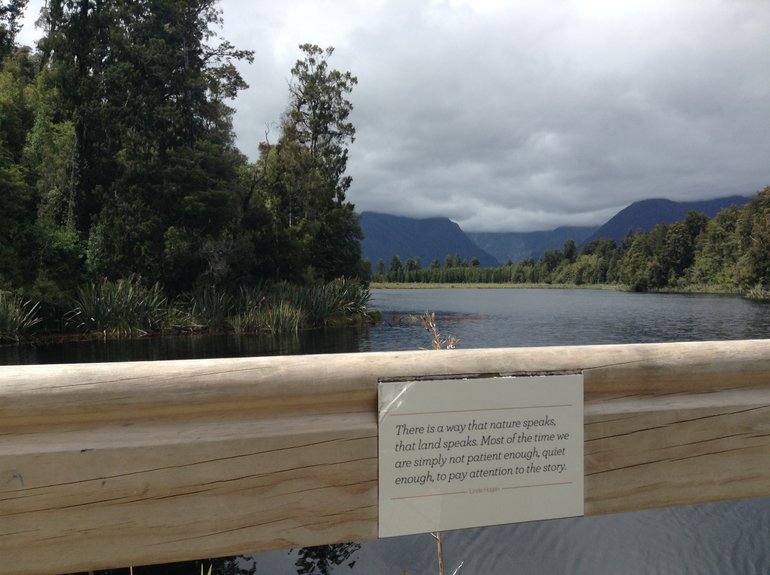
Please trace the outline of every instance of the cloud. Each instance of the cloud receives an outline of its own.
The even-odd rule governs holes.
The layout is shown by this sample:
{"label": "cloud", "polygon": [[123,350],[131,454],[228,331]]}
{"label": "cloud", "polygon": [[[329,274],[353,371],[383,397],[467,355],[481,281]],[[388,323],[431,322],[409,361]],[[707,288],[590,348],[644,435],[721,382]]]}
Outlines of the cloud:
{"label": "cloud", "polygon": [[330,65],[357,75],[359,82],[352,95],[357,137],[350,150],[348,170],[354,181],[349,196],[359,211],[373,210],[415,217],[448,216],[469,231],[528,231],[559,226],[599,224],[633,201],[654,197],[689,200],[753,193],[770,185],[770,40],[770,11],[763,0],[728,1],[708,0],[585,0],[544,2],[489,0],[319,0],[315,1],[223,0],[225,27],[222,34],[240,48],[255,50],[255,64],[241,67],[251,88],[237,98],[235,124],[240,149],[253,159],[269,125],[271,141],[278,137],[276,125],[287,103],[287,83],[302,42],[336,47]]}

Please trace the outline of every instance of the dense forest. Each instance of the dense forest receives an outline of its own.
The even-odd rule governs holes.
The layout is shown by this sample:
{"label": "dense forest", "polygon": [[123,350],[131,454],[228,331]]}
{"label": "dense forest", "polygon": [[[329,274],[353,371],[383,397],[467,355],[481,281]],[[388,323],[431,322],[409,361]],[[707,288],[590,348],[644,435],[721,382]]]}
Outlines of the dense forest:
{"label": "dense forest", "polygon": [[264,140],[253,163],[236,147],[229,101],[247,87],[235,64],[252,61],[253,55],[216,36],[222,20],[215,0],[48,0],[37,21],[43,34],[35,49],[16,43],[27,0],[11,0],[0,7],[0,314],[17,313],[48,311],[45,315],[71,313],[73,302],[121,290],[169,301],[215,290],[214,297],[258,301],[260,296],[241,292],[283,282],[315,289],[334,280],[359,277],[361,230],[352,204],[345,198],[352,179],[345,173],[349,146],[355,135],[348,96],[358,80],[351,73],[334,70],[328,65],[334,49],[302,44],[290,79],[286,107],[275,142]]}
{"label": "dense forest", "polygon": [[548,250],[538,262],[532,258],[495,268],[480,268],[477,260],[465,261],[451,254],[446,256],[443,263],[436,258],[425,267],[417,257],[402,262],[397,255],[387,264],[380,259],[373,273],[373,280],[384,282],[559,284],[582,285],[618,285],[637,291],[661,290],[738,292],[755,297],[767,298],[770,282],[770,186],[757,194],[745,206],[724,209],[711,219],[699,212],[691,212],[682,220],[672,224],[660,224],[650,231],[629,232],[619,245],[613,240],[599,239],[578,247],[574,241],[568,240],[562,249]]}

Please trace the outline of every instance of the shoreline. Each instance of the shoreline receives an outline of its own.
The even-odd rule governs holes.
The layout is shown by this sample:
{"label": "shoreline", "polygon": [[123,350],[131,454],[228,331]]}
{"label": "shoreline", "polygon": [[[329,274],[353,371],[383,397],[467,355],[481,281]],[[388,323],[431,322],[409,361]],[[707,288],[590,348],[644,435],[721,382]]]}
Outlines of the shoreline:
{"label": "shoreline", "polygon": [[369,289],[488,289],[588,289],[614,291],[625,291],[625,287],[617,285],[572,284],[520,283],[465,283],[459,282],[437,283],[407,282],[395,283],[397,282],[370,282]]}
{"label": "shoreline", "polygon": [[672,295],[709,295],[734,296],[746,298],[746,294],[736,289],[728,289],[723,287],[698,285],[680,288],[669,288],[650,290],[643,292],[633,292],[628,286],[619,284],[558,284],[536,283],[473,283],[451,282],[446,283],[396,282],[370,282],[369,288],[386,290],[393,289],[524,289],[566,289],[610,291],[647,294]]}

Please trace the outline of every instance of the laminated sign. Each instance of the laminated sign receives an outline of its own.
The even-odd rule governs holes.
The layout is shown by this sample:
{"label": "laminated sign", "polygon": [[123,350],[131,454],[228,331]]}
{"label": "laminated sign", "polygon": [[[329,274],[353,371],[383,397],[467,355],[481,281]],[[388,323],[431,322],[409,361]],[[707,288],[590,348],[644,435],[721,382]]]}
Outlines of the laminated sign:
{"label": "laminated sign", "polygon": [[508,377],[400,382],[379,383],[379,537],[583,515],[583,375],[559,375],[555,376]]}

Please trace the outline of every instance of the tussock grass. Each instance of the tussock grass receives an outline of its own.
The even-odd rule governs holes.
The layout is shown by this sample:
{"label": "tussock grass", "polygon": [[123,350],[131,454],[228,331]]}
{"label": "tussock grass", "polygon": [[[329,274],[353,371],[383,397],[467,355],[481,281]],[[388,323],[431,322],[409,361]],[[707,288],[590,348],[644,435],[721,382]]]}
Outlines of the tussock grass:
{"label": "tussock grass", "polygon": [[32,330],[37,324],[41,323],[42,319],[39,314],[40,310],[40,303],[29,300],[25,300],[21,297],[2,292],[0,292],[0,342],[7,342],[18,343],[23,338],[32,334]]}
{"label": "tussock grass", "polygon": [[745,296],[748,299],[755,301],[766,302],[770,302],[770,290],[761,284],[758,284],[746,291]]}

